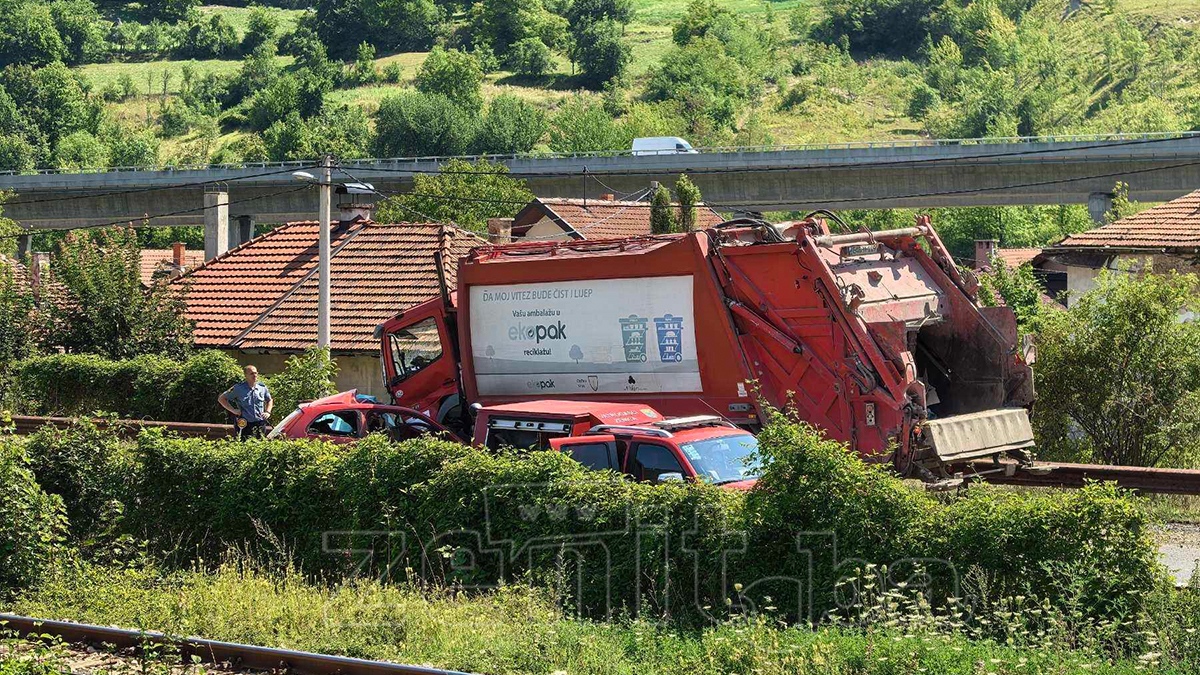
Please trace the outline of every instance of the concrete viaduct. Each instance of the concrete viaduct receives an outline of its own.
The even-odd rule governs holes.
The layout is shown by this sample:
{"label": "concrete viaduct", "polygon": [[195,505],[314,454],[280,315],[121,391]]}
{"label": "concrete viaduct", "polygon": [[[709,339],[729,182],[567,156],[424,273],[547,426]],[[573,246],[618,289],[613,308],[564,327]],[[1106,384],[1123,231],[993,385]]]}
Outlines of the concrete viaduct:
{"label": "concrete viaduct", "polygon": [[[607,192],[635,192],[655,181],[668,182],[686,172],[718,210],[774,211],[823,209],[982,206],[1086,203],[1095,218],[1108,208],[1115,181],[1128,182],[1132,199],[1164,202],[1200,187],[1200,132],[1122,136],[952,141],[925,140],[796,147],[715,149],[694,154],[632,156],[628,153],[600,153],[530,157],[489,157],[508,166],[513,176],[525,179],[534,193],[545,197],[596,197]],[[117,170],[87,173],[46,172],[22,175],[0,175],[0,189],[15,192],[3,212],[30,230],[74,228],[125,222],[154,225],[207,225],[216,251],[245,239],[252,219],[267,223],[316,218],[317,193],[289,175],[314,163],[297,162],[164,170]],[[335,182],[367,181],[386,194],[409,190],[415,174],[436,172],[446,158],[344,160],[344,172],[335,170]],[[228,217],[240,218],[241,227],[228,225]]]}

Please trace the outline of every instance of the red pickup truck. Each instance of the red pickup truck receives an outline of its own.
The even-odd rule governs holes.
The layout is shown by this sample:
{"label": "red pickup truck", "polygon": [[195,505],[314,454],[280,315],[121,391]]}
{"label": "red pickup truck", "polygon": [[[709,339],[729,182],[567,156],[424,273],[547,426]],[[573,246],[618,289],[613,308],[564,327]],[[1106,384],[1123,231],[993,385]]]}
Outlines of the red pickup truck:
{"label": "red pickup truck", "polygon": [[717,416],[709,415],[667,419],[651,407],[640,404],[575,401],[539,400],[520,403],[477,408],[474,438],[476,443],[492,449],[507,447],[543,449],[552,448],[568,454],[589,469],[621,471],[635,480],[655,483],[686,480],[711,483],[737,489],[749,489],[758,477],[757,440],[754,435]]}

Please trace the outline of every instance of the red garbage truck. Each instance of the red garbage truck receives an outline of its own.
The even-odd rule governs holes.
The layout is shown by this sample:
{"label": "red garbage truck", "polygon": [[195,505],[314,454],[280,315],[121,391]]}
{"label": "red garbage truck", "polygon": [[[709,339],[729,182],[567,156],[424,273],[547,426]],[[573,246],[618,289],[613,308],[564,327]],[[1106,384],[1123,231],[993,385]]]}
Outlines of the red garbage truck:
{"label": "red garbage truck", "polygon": [[457,262],[456,286],[378,326],[385,382],[397,404],[415,408],[452,427],[470,429],[469,406],[547,399],[642,402],[669,416],[714,414],[751,429],[762,421],[764,405],[787,409],[873,461],[892,462],[901,474],[937,479],[954,462],[1006,456],[1026,464],[1033,441],[1027,410],[1034,398],[1032,374],[1010,308],[981,306],[977,281],[957,266],[924,215],[911,227],[886,231],[833,233],[822,218],[776,224],[741,218],[711,229],[686,234],[480,246]]}

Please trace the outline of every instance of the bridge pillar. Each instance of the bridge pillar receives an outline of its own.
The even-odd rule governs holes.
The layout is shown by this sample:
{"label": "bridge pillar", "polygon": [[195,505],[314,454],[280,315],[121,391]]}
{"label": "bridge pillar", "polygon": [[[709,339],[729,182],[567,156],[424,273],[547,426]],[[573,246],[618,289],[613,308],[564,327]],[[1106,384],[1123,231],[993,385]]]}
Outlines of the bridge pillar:
{"label": "bridge pillar", "polygon": [[1112,209],[1113,193],[1090,193],[1088,200],[1088,210],[1090,217],[1097,223],[1102,225],[1105,221],[1105,215]]}
{"label": "bridge pillar", "polygon": [[17,237],[17,261],[25,261],[31,256],[32,250],[32,233],[28,234],[22,234]]}
{"label": "bridge pillar", "polygon": [[206,191],[204,195],[205,261],[210,260],[228,251],[230,242],[228,204],[228,192],[223,191]]}
{"label": "bridge pillar", "polygon": [[254,215],[240,215],[236,217],[237,224],[230,228],[230,248],[234,248],[248,241],[253,238],[254,234],[256,219]]}

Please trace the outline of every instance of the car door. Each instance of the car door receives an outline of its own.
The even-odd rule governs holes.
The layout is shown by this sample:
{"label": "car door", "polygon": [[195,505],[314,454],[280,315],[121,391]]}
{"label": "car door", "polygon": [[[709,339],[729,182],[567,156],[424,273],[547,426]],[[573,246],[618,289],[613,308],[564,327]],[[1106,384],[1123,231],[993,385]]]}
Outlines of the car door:
{"label": "car door", "polygon": [[549,443],[552,449],[566,454],[587,468],[593,470],[608,470],[621,471],[621,467],[618,457],[615,437],[611,435],[594,435],[590,436],[550,439]]}
{"label": "car door", "polygon": [[688,465],[673,447],[662,443],[639,441],[634,443],[627,456],[627,472],[638,482],[663,483],[662,476],[679,476],[673,480],[689,480],[694,476]]}

